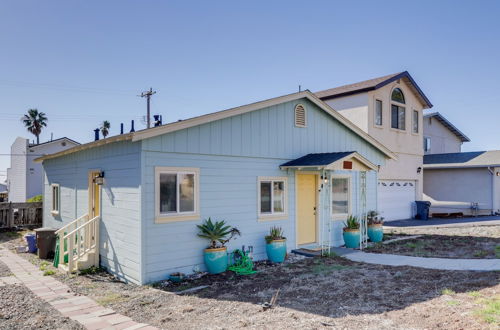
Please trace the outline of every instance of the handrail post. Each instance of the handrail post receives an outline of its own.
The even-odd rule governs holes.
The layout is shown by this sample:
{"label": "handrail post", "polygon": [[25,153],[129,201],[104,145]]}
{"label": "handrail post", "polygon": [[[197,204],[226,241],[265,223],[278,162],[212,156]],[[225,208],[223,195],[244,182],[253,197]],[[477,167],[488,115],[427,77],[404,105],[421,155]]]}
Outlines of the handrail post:
{"label": "handrail post", "polygon": [[64,264],[64,256],[65,258],[64,246],[65,242],[64,241],[64,232],[60,232],[59,235],[59,262],[58,260],[59,265]]}
{"label": "handrail post", "polygon": [[73,261],[74,255],[73,257],[74,241],[74,234],[71,234],[71,235],[67,237],[68,241],[68,269],[70,273],[73,271],[73,267],[74,259]]}

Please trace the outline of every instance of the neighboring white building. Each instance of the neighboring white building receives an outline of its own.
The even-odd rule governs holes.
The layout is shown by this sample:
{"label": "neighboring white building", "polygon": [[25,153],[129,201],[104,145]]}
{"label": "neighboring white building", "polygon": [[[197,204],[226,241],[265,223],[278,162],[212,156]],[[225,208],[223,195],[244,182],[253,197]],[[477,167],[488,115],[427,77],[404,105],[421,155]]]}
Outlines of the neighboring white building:
{"label": "neighboring white building", "polygon": [[431,213],[456,213],[486,215],[499,212],[500,206],[500,151],[461,152],[462,142],[470,142],[469,138],[451,123],[439,112],[424,115],[424,149],[425,153],[424,160],[424,200],[431,201]]}
{"label": "neighboring white building", "polygon": [[384,145],[397,155],[398,160],[388,160],[385,166],[380,167],[378,189],[378,211],[387,221],[411,218],[413,214],[413,204],[415,200],[422,200],[423,186],[422,180],[423,152],[422,142],[423,138],[422,128],[423,116],[423,110],[433,107],[431,103],[418,86],[407,71],[315,93],[318,97]]}
{"label": "neighboring white building", "polygon": [[10,202],[24,202],[31,197],[42,194],[43,182],[43,170],[41,164],[32,161],[38,157],[54,153],[71,148],[80,144],[79,143],[66,137],[50,141],[36,145],[30,144],[27,138],[18,137],[11,146],[11,164],[9,169],[7,169],[7,182],[8,198]]}
{"label": "neighboring white building", "polygon": [[470,139],[450,122],[442,115],[438,112],[425,114],[423,124],[424,139],[423,141],[424,153],[427,154],[456,153],[461,152],[461,147],[464,142],[470,142]]}

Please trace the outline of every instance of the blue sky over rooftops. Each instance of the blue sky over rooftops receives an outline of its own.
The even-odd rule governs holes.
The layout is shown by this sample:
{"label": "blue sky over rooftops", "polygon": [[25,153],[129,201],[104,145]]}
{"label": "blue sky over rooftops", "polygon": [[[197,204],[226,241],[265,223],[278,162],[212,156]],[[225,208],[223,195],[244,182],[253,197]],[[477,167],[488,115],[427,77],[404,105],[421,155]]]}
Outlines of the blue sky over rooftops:
{"label": "blue sky over rooftops", "polygon": [[305,89],[316,91],[402,71],[407,69],[434,105],[433,111],[439,111],[473,141],[464,144],[464,151],[500,149],[498,138],[500,70],[498,63],[500,56],[500,2],[496,1],[253,1],[249,2],[219,1],[37,1],[4,1],[0,5],[0,123],[0,181],[4,180],[9,161],[10,145],[17,136],[33,137],[23,128],[19,119],[28,108],[37,108],[48,115],[49,125],[42,134],[41,141],[64,136],[83,142],[93,140],[93,131],[104,119],[111,122],[111,135],[118,134],[121,121],[128,129],[133,118],[138,129],[143,128],[142,118],[145,114],[145,100],[136,95],[152,86],[158,93],[152,97],[152,112],[162,114],[165,123],[298,91],[299,84]]}

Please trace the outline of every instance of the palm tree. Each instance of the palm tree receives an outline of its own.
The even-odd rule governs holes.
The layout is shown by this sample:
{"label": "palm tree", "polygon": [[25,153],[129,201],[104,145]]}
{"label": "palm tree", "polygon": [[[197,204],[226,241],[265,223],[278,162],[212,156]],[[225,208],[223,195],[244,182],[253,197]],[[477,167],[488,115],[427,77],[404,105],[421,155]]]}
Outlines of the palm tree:
{"label": "palm tree", "polygon": [[106,137],[109,133],[110,126],[110,122],[106,120],[101,124],[101,125],[100,129],[104,138],[106,138]]}
{"label": "palm tree", "polygon": [[42,128],[47,126],[47,122],[48,120],[45,113],[40,112],[36,109],[29,109],[27,113],[21,119],[21,120],[28,131],[36,136],[37,144],[39,144],[39,135],[41,134]]}

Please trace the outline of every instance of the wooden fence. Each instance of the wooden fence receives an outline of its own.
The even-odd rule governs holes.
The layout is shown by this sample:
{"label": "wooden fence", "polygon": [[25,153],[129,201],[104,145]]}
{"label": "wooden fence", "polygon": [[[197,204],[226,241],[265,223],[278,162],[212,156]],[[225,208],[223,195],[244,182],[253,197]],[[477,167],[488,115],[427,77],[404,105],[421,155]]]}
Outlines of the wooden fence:
{"label": "wooden fence", "polygon": [[42,226],[43,205],[42,202],[26,203],[13,203],[0,203],[0,228],[27,227],[38,227]]}

